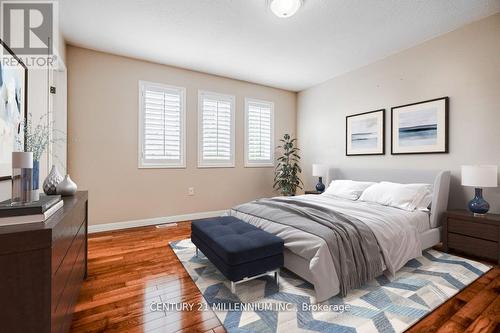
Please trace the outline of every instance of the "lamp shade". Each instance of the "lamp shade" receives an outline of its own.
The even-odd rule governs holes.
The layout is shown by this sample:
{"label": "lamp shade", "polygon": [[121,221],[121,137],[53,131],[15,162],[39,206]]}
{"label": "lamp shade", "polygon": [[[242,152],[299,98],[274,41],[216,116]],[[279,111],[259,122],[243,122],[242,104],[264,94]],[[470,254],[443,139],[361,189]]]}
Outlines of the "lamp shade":
{"label": "lamp shade", "polygon": [[327,172],[327,166],[323,164],[313,164],[312,167],[312,175],[315,177],[325,177]]}
{"label": "lamp shade", "polygon": [[494,165],[467,165],[462,167],[461,172],[462,186],[470,186],[479,188],[490,187],[498,187],[498,166]]}

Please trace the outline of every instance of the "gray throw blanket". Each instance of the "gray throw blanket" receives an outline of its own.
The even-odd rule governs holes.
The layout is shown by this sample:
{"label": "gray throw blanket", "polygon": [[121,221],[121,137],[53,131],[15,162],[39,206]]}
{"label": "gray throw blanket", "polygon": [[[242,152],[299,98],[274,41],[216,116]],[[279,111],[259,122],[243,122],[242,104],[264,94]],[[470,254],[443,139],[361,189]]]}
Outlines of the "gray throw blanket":
{"label": "gray throw blanket", "polygon": [[357,288],[381,274],[383,270],[383,262],[380,249],[374,234],[364,223],[357,219],[322,207],[311,203],[289,198],[272,198],[270,199],[261,199],[234,207],[233,210],[254,216],[266,219],[273,222],[293,227],[324,239],[330,251],[339,280],[341,296],[345,296],[349,290]]}

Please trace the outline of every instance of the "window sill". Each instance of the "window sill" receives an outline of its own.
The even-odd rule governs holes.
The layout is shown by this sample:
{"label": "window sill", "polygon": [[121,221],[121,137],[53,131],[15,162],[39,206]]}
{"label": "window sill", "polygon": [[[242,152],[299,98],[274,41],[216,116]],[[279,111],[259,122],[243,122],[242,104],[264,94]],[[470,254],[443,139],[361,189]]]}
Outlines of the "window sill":
{"label": "window sill", "polygon": [[186,169],[186,165],[164,165],[158,164],[160,165],[140,165],[139,164],[138,169]]}
{"label": "window sill", "polygon": [[203,169],[208,168],[235,168],[235,164],[233,162],[232,164],[228,163],[229,164],[198,164],[197,168]]}
{"label": "window sill", "polygon": [[274,164],[266,163],[246,163],[245,166],[245,168],[274,168],[275,166]]}

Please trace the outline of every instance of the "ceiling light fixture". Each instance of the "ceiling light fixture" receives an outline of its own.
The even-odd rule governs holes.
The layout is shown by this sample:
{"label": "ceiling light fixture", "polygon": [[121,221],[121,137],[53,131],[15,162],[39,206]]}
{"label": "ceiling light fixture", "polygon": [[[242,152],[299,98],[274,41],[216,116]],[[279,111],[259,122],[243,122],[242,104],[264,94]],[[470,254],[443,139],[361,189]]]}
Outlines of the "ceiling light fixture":
{"label": "ceiling light fixture", "polygon": [[293,16],[300,8],[302,4],[303,0],[270,0],[269,6],[272,12],[277,16],[281,18],[285,18]]}

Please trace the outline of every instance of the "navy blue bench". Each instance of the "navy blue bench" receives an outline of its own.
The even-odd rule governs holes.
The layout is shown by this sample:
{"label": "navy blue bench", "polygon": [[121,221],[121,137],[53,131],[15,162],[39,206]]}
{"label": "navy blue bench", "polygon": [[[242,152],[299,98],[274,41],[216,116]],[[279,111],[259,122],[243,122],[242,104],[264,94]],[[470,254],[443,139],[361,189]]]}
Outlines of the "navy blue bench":
{"label": "navy blue bench", "polygon": [[284,243],[282,239],[232,216],[224,216],[193,221],[191,228],[191,240],[202,253],[216,266],[223,275],[231,281],[231,291],[235,293],[235,284],[273,272],[277,283],[279,270],[283,266],[284,260],[283,253]]}

